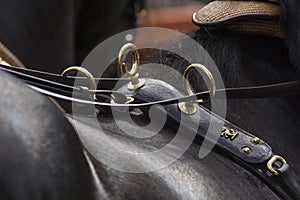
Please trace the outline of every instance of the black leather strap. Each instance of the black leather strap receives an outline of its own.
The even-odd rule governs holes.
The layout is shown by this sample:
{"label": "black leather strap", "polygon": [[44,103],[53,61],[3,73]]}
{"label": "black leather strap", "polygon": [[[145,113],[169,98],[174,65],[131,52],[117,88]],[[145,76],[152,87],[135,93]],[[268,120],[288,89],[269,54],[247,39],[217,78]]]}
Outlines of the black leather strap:
{"label": "black leather strap", "polygon": [[[61,85],[59,84],[73,88],[75,82],[76,80],[76,85],[86,85],[87,81],[85,77],[64,77],[60,76],[62,75],[45,72],[43,72],[35,70],[27,69],[12,67],[0,64],[0,69],[8,72],[16,76],[24,81],[32,83],[32,84],[36,82],[36,81],[43,82],[44,86],[48,85],[52,86],[53,85],[57,85],[54,87],[58,87]],[[129,82],[129,79],[111,78],[95,78],[95,80],[98,84],[99,88],[99,90],[109,90],[113,89],[116,83],[125,84]]]}
{"label": "black leather strap", "polygon": [[295,195],[295,199],[300,199],[300,180],[298,176],[296,175],[288,164],[285,165],[279,169],[278,170],[283,183],[288,187],[292,189],[291,193]]}
{"label": "black leather strap", "polygon": [[[215,140],[208,135],[216,136],[219,138],[217,144],[221,149],[225,150],[231,154],[247,162],[252,163],[261,163],[266,161],[270,158],[272,154],[272,150],[270,146],[261,140],[260,144],[256,145],[251,143],[251,139],[256,137],[241,129],[228,121],[227,121],[212,113],[203,107],[197,105],[197,113],[193,115],[187,115],[189,121],[195,124],[200,124],[197,126],[199,130],[194,130],[190,127],[186,127],[188,131],[194,132],[198,132],[198,135],[202,138],[206,138],[212,142]],[[166,86],[166,83],[159,80],[146,79],[146,83],[144,87],[136,91],[132,91],[128,90],[126,86],[122,87],[118,92],[131,96],[138,99],[143,99],[144,101],[151,102],[162,101],[160,100],[168,99],[184,97],[182,93],[175,88],[171,86]],[[222,132],[221,126],[217,133],[206,134],[207,129],[210,123],[215,124],[220,124],[224,123],[224,127],[228,128],[228,130],[232,129],[237,135],[233,138],[228,137],[225,135],[221,138]],[[168,116],[172,119],[172,123],[181,124],[181,117],[182,113],[178,108],[178,104],[171,104],[164,107],[167,111]],[[251,153],[247,155],[241,150],[245,147],[251,148]]]}
{"label": "black leather strap", "polygon": [[[205,138],[213,142],[214,138],[210,138],[211,134],[213,137],[217,135],[219,136],[214,151],[223,155],[226,157],[231,159],[261,179],[281,197],[288,200],[299,199],[299,179],[289,167],[281,168],[281,172],[279,176],[271,174],[267,167],[267,164],[269,160],[273,155],[272,149],[266,142],[262,140],[258,143],[253,142],[254,135],[242,129],[212,113],[208,110],[201,106],[197,106],[197,113],[189,116],[189,122],[199,124],[198,131],[190,127],[186,127],[186,130],[190,130],[185,134],[189,134],[189,131],[197,131],[196,141],[202,142]],[[145,86],[138,90],[134,91],[128,90],[126,86],[120,88],[119,92],[127,95],[131,95],[138,99],[142,99],[146,102],[161,101],[164,99],[173,98],[179,98],[183,96],[183,94],[173,87],[165,83],[158,80],[147,79]],[[218,124],[224,122],[224,126],[239,134],[233,138],[221,136],[223,131],[219,129],[217,133],[206,133],[209,123]],[[181,123],[181,113],[176,104],[163,106],[171,120],[170,123]],[[242,149],[247,146],[250,150],[250,154],[245,154]]]}

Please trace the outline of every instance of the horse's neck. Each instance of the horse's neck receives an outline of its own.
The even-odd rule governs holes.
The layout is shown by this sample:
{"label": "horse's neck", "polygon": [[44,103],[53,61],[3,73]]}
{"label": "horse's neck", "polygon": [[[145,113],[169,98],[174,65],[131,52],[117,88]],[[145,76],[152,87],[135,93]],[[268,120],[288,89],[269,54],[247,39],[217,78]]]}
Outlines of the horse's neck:
{"label": "horse's neck", "polygon": [[[229,51],[233,52],[231,58],[226,58],[228,62],[226,63],[222,63],[223,57],[214,57],[223,77],[225,86],[235,87],[238,86],[254,86],[278,83],[288,81],[297,80],[299,73],[296,67],[291,64],[286,46],[280,40],[268,38],[242,38],[233,41],[230,37],[227,42],[232,42],[233,44],[230,49],[225,49],[229,47],[224,46],[223,51]],[[296,125],[295,121],[300,118],[300,114],[299,109],[300,105],[298,100],[300,96],[291,96],[291,97],[260,99],[229,100],[229,105],[228,110],[229,116],[234,115],[243,121],[247,121],[248,127],[254,127],[254,130],[268,130],[270,126],[277,130],[283,130],[287,128],[293,129]],[[269,124],[264,121],[251,120],[257,118],[272,119]],[[280,123],[278,123],[279,115],[280,117]],[[284,115],[284,119],[281,119]]]}

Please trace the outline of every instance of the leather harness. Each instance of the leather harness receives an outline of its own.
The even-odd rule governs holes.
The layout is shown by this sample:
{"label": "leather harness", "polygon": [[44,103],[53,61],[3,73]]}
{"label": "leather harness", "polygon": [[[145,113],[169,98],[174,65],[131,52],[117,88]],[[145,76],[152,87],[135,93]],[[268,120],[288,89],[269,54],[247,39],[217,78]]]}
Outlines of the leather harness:
{"label": "leather harness", "polygon": [[[206,99],[210,97],[210,91],[187,95],[183,94],[176,89],[161,81],[152,79],[138,79],[134,74],[132,77],[123,79],[111,78],[98,78],[90,80],[92,78],[65,76],[26,69],[7,66],[7,62],[1,61],[0,69],[16,76],[21,79],[31,88],[43,94],[58,100],[63,100],[70,103],[75,102],[85,105],[93,105],[100,111],[99,115],[109,115],[112,109],[121,109],[126,108],[133,109],[137,108],[142,109],[147,109],[154,105],[162,105],[166,107],[168,111],[168,116],[174,123],[180,123],[180,116],[183,112],[179,109],[178,105],[183,102],[193,103],[197,99]],[[288,163],[280,156],[275,155],[270,145],[250,133],[219,117],[200,105],[194,105],[197,112],[201,113],[201,121],[198,115],[191,114],[189,117],[192,123],[200,122],[199,128],[196,139],[214,141],[214,139],[207,136],[203,128],[212,121],[217,123],[224,122],[224,127],[220,131],[216,146],[217,151],[227,156],[263,180],[278,194],[284,199],[300,199],[300,194],[299,179],[295,176],[293,171],[289,167]],[[237,32],[261,34],[276,37],[283,37],[282,27],[279,21],[279,10],[276,1],[263,2],[253,1],[214,1],[192,16],[195,24],[212,30],[223,29]],[[300,93],[300,81],[294,81],[283,83],[252,87],[218,89],[214,92],[217,99],[219,93],[226,93],[227,98],[266,98],[284,96],[296,95]],[[23,66],[19,61],[9,54],[4,59],[14,66]],[[93,82],[98,82],[95,88],[91,88],[74,86],[75,81],[81,85],[85,86],[87,81]],[[115,91],[113,89],[117,83],[123,85]],[[130,84],[135,89],[127,89]],[[158,89],[162,95],[156,94]]]}
{"label": "leather harness", "polygon": [[[193,99],[206,98],[209,96],[209,92],[202,92],[190,96],[186,96],[174,88],[170,91],[170,87],[166,87],[166,83],[158,80],[149,79],[145,79],[145,86],[136,91],[128,90],[127,86],[131,79],[113,79],[115,78],[95,79],[99,82],[97,90],[90,90],[84,87],[73,87],[74,81],[78,81],[83,83],[87,81],[87,78],[64,77],[59,75],[24,69],[0,65],[0,69],[16,76],[24,81],[33,89],[43,94],[59,100],[63,100],[71,103],[76,102],[85,105],[93,105],[100,110],[100,114],[108,115],[113,107],[119,109],[125,108],[134,109],[134,108],[145,109],[149,108],[154,105],[163,105],[168,108],[168,116],[179,123],[181,113],[176,104],[180,102],[187,102]],[[294,176],[291,176],[292,171],[288,170],[286,162],[280,164],[280,160],[275,160],[271,167],[272,170],[274,165],[279,162],[277,171],[282,169],[281,176],[270,175],[270,172],[266,169],[266,165],[273,157],[272,149],[267,143],[233,124],[225,120],[224,127],[220,132],[221,137],[217,142],[217,148],[238,163],[258,175],[285,199],[291,199],[298,198],[300,193],[298,185],[294,186],[286,183],[297,183]],[[256,87],[236,88],[232,88],[217,90],[216,93],[226,92],[228,98],[261,98],[283,96],[294,95],[300,93],[300,81],[295,81],[286,83]],[[196,122],[201,121],[200,127],[205,127],[210,121],[212,116],[215,123],[219,122],[224,120],[213,114],[202,106],[197,106],[198,112],[202,113],[201,120],[195,115],[190,115],[190,120]],[[102,102],[90,98],[92,93],[100,97],[105,96],[107,101]],[[124,84],[118,91],[112,91],[112,90],[117,82]],[[205,133],[198,130],[197,137],[201,139],[206,138]],[[139,103],[126,103],[128,97],[135,99]],[[112,94],[116,103],[110,103]],[[163,95],[157,95],[156,90],[159,90]],[[290,177],[283,181],[282,177]],[[158,97],[153,101],[153,96]],[[155,89],[151,89],[152,85]]]}
{"label": "leather harness", "polygon": [[[99,115],[110,115],[113,108],[121,111],[126,108],[131,110],[137,108],[143,110],[148,109],[154,105],[163,105],[168,111],[168,116],[172,122],[179,125],[182,112],[177,105],[183,102],[193,102],[197,99],[207,99],[210,95],[209,91],[202,92],[190,95],[185,95],[176,89],[161,81],[147,78],[143,80],[143,85],[136,89],[132,90],[128,89],[128,85],[134,81],[132,79],[102,78],[93,79],[99,83],[96,89],[90,89],[86,87],[74,86],[74,82],[85,85],[89,78],[68,76],[64,77],[60,75],[2,65],[0,65],[0,69],[16,76],[24,81],[30,87],[40,93],[58,100],[63,100],[71,104],[75,102],[84,105],[90,105],[95,106],[96,110]],[[200,105],[196,105],[196,110],[201,116],[201,121],[198,115],[193,115],[188,116],[192,124],[200,122],[199,126],[199,130],[190,130],[197,132],[196,139],[203,141],[205,139],[216,143],[216,151],[220,152],[258,176],[262,179],[278,194],[284,199],[298,199],[300,195],[299,181],[285,160],[280,156],[274,154],[270,145],[250,133],[219,117]],[[300,93],[300,81],[293,81],[291,82],[253,87],[229,88],[216,90],[216,98],[219,93],[225,92],[228,98],[263,98],[296,95]],[[206,135],[205,128],[211,121],[218,123],[224,122],[224,127],[217,134],[221,137],[216,141]],[[117,83],[123,86],[115,91],[113,89]],[[159,90],[162,95],[157,94],[157,90]],[[86,113],[90,115],[94,113]]]}

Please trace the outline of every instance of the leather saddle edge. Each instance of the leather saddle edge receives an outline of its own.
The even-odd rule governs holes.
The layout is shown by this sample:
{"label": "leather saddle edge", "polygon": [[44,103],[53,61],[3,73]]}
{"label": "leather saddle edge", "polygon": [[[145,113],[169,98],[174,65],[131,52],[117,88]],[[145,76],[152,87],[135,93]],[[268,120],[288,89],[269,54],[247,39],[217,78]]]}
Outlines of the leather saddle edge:
{"label": "leather saddle edge", "polygon": [[262,20],[275,22],[279,22],[280,16],[280,11],[279,6],[273,3],[262,2],[252,1],[213,1],[205,6],[197,12],[194,13],[192,19],[195,25],[200,26],[210,26],[221,25],[237,21],[254,20]]}

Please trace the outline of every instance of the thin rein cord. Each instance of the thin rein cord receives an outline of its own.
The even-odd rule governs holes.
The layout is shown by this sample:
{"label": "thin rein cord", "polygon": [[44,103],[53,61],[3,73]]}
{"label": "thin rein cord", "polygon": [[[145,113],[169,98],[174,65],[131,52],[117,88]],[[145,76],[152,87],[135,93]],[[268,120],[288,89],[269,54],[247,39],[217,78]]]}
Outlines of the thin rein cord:
{"label": "thin rein cord", "polygon": [[[0,43],[0,64],[3,64],[9,66],[13,66],[18,68],[27,69],[23,63],[19,60],[15,54],[10,51],[1,41]],[[66,112],[60,105],[56,100],[51,97],[48,97],[53,104],[54,102],[54,104],[61,112],[66,113]]]}

